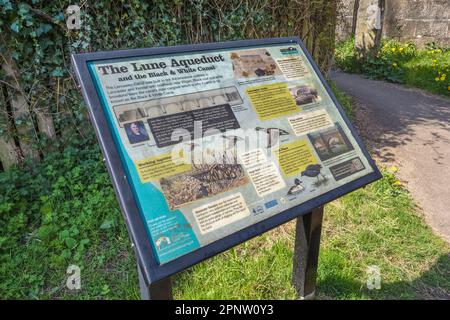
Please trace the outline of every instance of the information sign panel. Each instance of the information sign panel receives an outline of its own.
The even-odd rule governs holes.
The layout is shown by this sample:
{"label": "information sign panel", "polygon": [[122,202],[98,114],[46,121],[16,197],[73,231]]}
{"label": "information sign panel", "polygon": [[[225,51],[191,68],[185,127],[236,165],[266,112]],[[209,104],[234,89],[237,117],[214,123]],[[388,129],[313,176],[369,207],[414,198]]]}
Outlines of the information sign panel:
{"label": "information sign panel", "polygon": [[277,38],[196,45],[81,54],[73,55],[73,62],[100,143],[145,276],[150,282],[159,280],[313,209],[378,178],[380,174],[310,56],[298,38]]}

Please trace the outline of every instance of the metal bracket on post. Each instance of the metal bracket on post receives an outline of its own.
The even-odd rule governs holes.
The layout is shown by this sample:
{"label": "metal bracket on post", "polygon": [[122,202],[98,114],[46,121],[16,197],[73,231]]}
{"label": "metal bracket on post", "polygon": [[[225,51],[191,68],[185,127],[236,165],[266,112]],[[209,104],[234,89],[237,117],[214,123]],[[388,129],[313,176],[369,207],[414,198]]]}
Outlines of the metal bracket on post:
{"label": "metal bracket on post", "polygon": [[292,283],[301,300],[310,300],[315,298],[315,291],[317,271],[319,252],[323,215],[323,206],[314,209],[312,212],[297,218],[294,250]]}
{"label": "metal bracket on post", "polygon": [[140,292],[141,296],[141,300],[173,300],[172,290],[171,279],[167,278],[151,284],[147,284],[144,278],[142,273],[141,268],[138,263],[138,272]]}

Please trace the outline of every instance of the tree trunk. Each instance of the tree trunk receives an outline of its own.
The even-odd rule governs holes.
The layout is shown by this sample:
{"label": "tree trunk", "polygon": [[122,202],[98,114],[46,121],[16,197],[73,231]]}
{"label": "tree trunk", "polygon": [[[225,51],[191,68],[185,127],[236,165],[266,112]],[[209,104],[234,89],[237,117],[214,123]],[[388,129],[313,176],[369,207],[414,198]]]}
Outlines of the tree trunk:
{"label": "tree trunk", "polygon": [[[55,130],[54,125],[53,118],[51,113],[50,102],[45,105],[45,107],[34,109],[36,116],[37,123],[39,132],[44,134],[48,139],[55,139]],[[55,97],[56,105],[58,105],[59,98],[60,92],[59,79],[58,77],[56,92]]]}
{"label": "tree trunk", "polygon": [[18,156],[14,140],[11,134],[11,125],[8,112],[6,105],[7,103],[7,99],[4,95],[4,91],[6,91],[5,85],[0,84],[0,142],[0,159],[1,165],[4,170],[7,169],[13,165],[18,163]]}
{"label": "tree trunk", "polygon": [[31,115],[27,101],[21,90],[20,85],[18,81],[19,77],[16,67],[13,60],[10,56],[7,56],[2,67],[6,74],[11,79],[10,84],[13,88],[8,88],[12,116],[15,126],[18,140],[21,152],[24,158],[39,159],[39,154],[33,145],[37,138]]}
{"label": "tree trunk", "polygon": [[40,109],[42,110],[35,110],[36,117],[38,126],[39,132],[43,133],[46,137],[50,139],[54,139],[55,137],[55,132],[52,115],[47,111],[49,110],[44,110]]}
{"label": "tree trunk", "polygon": [[352,36],[355,37],[356,31],[356,27],[358,15],[359,5],[360,0],[355,0],[353,12],[352,27]]}
{"label": "tree trunk", "polygon": [[356,57],[360,60],[365,59],[369,56],[374,55],[378,52],[381,43],[382,27],[382,21],[384,9],[384,0],[360,0],[356,24],[355,39],[355,47]]}

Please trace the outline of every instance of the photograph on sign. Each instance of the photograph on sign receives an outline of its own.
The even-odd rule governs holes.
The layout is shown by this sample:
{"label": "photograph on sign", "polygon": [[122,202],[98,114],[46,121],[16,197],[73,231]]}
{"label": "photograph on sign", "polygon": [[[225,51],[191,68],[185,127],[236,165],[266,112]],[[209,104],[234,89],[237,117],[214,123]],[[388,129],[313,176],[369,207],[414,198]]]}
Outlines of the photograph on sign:
{"label": "photograph on sign", "polygon": [[132,190],[157,261],[161,266],[167,263],[289,209],[300,205],[374,172],[374,168],[344,119],[300,45],[289,43],[170,53],[89,61],[87,66],[101,101],[102,107]]}

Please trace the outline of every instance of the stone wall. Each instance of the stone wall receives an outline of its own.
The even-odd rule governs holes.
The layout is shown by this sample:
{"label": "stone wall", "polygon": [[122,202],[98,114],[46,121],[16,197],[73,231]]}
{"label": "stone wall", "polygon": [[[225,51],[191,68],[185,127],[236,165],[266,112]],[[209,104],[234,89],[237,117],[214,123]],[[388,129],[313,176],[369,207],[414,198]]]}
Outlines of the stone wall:
{"label": "stone wall", "polygon": [[[403,41],[412,41],[420,46],[433,41],[440,44],[450,45],[450,0],[386,0],[386,7],[384,19],[383,32],[385,37],[397,39]],[[350,35],[352,31],[353,11],[355,0],[340,0],[337,28],[336,32],[338,40],[344,39]]]}

